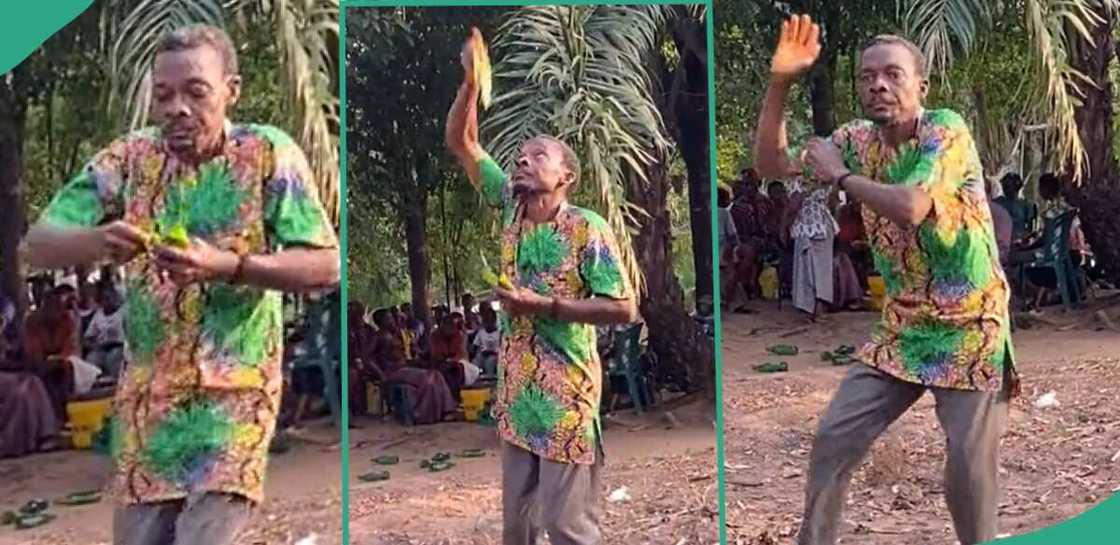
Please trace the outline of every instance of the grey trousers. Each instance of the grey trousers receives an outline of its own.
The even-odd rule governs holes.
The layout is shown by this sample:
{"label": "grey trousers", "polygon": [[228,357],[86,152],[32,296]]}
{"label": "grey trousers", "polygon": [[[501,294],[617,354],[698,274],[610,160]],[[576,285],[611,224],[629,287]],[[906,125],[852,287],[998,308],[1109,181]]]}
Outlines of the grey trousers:
{"label": "grey trousers", "polygon": [[253,509],[252,502],[239,496],[216,493],[207,493],[185,500],[169,501],[146,504],[135,504],[116,508],[113,520],[113,545],[231,545],[250,520]]}
{"label": "grey trousers", "polygon": [[[798,545],[831,545],[835,543],[850,480],[876,438],[921,397],[928,388],[900,380],[869,366],[857,364],[847,374],[821,420],[811,453],[804,515],[798,539]],[[998,446],[1007,421],[1009,382],[1005,376],[1003,391],[997,393],[930,388],[936,400],[936,414],[947,437],[947,460],[945,470],[946,501],[961,545],[974,545],[997,537],[998,487]]]}
{"label": "grey trousers", "polygon": [[595,464],[590,465],[558,463],[541,458],[525,450],[503,441],[502,448],[503,492],[503,545],[536,545],[542,533],[546,531],[552,545],[600,545],[602,541],[600,522],[600,476],[604,455],[599,451]]}

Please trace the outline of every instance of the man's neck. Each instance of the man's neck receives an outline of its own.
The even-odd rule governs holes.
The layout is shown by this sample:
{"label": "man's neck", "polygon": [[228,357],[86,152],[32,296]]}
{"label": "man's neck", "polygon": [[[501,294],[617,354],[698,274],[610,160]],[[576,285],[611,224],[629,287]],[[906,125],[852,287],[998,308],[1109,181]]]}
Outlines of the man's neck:
{"label": "man's neck", "polygon": [[544,194],[536,193],[528,196],[524,198],[523,203],[525,207],[525,218],[535,224],[539,224],[546,223],[553,220],[559,212],[566,204],[566,195],[559,192],[553,192]]}
{"label": "man's neck", "polygon": [[892,148],[896,148],[908,141],[916,134],[918,121],[922,112],[918,111],[899,120],[897,120],[881,125],[881,132],[885,143]]}

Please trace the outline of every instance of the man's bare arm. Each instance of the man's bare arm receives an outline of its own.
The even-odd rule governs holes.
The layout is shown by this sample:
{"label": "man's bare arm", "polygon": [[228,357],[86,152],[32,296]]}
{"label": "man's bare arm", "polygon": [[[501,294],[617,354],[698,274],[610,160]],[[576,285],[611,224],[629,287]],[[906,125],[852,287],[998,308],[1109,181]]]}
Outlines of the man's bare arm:
{"label": "man's bare arm", "polygon": [[458,160],[467,173],[469,178],[476,189],[481,189],[481,180],[479,164],[485,153],[479,141],[478,128],[478,103],[480,92],[480,86],[474,78],[473,69],[473,37],[465,44],[462,55],[465,74],[449,113],[445,130],[445,139],[447,147]]}
{"label": "man's bare arm", "polygon": [[96,228],[62,228],[37,224],[30,228],[24,242],[26,244],[28,261],[32,267],[44,269],[62,269],[77,266],[93,264],[104,257],[101,241],[102,236]]}
{"label": "man's bare arm", "polygon": [[584,323],[598,325],[629,323],[635,322],[639,314],[634,299],[612,299],[604,298],[574,299],[556,298],[555,311],[555,318],[564,322]]}
{"label": "man's bare arm", "polygon": [[921,188],[881,184],[861,176],[851,175],[844,180],[843,189],[865,206],[903,227],[916,228],[930,215],[933,205],[932,198]]}
{"label": "man's bare arm", "polygon": [[146,242],[144,234],[133,226],[121,221],[116,221],[102,226],[89,228],[73,227],[58,227],[41,223],[32,226],[24,242],[27,248],[29,265],[44,269],[60,269],[90,264],[109,259],[119,262],[125,262],[133,257],[144,248]]}
{"label": "man's bare arm", "polygon": [[778,42],[771,63],[771,78],[765,97],[754,144],[756,164],[755,169],[761,176],[771,178],[783,178],[798,173],[799,167],[791,162],[788,156],[788,140],[784,118],[784,104],[796,77],[809,69],[819,57],[821,47],[819,39],[820,29],[807,15],[795,15],[782,24]]}
{"label": "man's bare arm", "polygon": [[784,105],[793,83],[793,79],[783,76],[774,75],[771,79],[765,97],[754,144],[754,156],[756,160],[754,167],[760,176],[767,178],[784,178],[797,174],[799,169],[788,158],[788,139],[784,115]]}
{"label": "man's bare arm", "polygon": [[338,284],[340,276],[340,255],[337,249],[292,248],[273,254],[250,255],[245,257],[239,281],[242,283],[262,288],[291,292],[303,292],[327,289]]}

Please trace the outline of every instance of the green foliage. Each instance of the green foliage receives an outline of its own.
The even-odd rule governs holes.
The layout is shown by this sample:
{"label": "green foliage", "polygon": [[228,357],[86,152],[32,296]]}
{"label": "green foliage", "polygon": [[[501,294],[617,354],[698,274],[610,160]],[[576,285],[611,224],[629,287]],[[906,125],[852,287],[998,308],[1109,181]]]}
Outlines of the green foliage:
{"label": "green foliage", "polygon": [[475,264],[480,246],[497,259],[498,243],[490,212],[486,211],[461,169],[446,150],[443,131],[446,112],[463,76],[458,55],[471,26],[479,26],[487,38],[491,35],[499,15],[509,8],[466,8],[455,10],[408,8],[355,9],[347,13],[348,175],[349,265],[352,296],[377,307],[411,300],[404,222],[407,213],[422,220],[428,232],[424,252],[430,273],[429,292],[434,294],[481,289],[480,268]]}

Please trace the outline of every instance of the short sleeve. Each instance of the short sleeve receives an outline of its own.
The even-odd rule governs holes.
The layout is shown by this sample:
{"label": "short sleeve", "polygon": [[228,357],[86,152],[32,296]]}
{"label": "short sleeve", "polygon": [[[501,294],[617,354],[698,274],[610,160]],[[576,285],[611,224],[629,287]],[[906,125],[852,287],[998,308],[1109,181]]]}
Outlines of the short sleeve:
{"label": "short sleeve", "polygon": [[626,275],[623,269],[618,245],[612,232],[604,219],[590,211],[584,211],[587,233],[587,242],[582,251],[580,263],[580,272],[586,287],[590,295],[618,299],[628,299],[632,297],[632,292]]}
{"label": "short sleeve", "polygon": [[887,173],[893,183],[921,188],[935,198],[942,194],[952,194],[962,190],[983,191],[982,172],[976,147],[966,123],[960,115],[948,110],[938,110],[929,113],[919,132],[919,140],[916,148],[910,148],[901,153],[899,159]]}
{"label": "short sleeve", "polygon": [[94,227],[106,221],[120,218],[123,214],[123,183],[122,170],[126,160],[127,143],[119,140],[98,154],[56,194],[41,216],[40,221],[47,225],[66,228]]}
{"label": "short sleeve", "polygon": [[484,155],[479,161],[479,170],[481,181],[481,192],[487,204],[493,207],[504,207],[509,200],[508,177],[499,164],[488,155]]}
{"label": "short sleeve", "polygon": [[273,171],[266,183],[264,202],[264,222],[269,245],[272,250],[289,247],[334,248],[338,246],[336,235],[312,179],[311,171],[304,153],[290,138],[270,138],[272,143]]}

